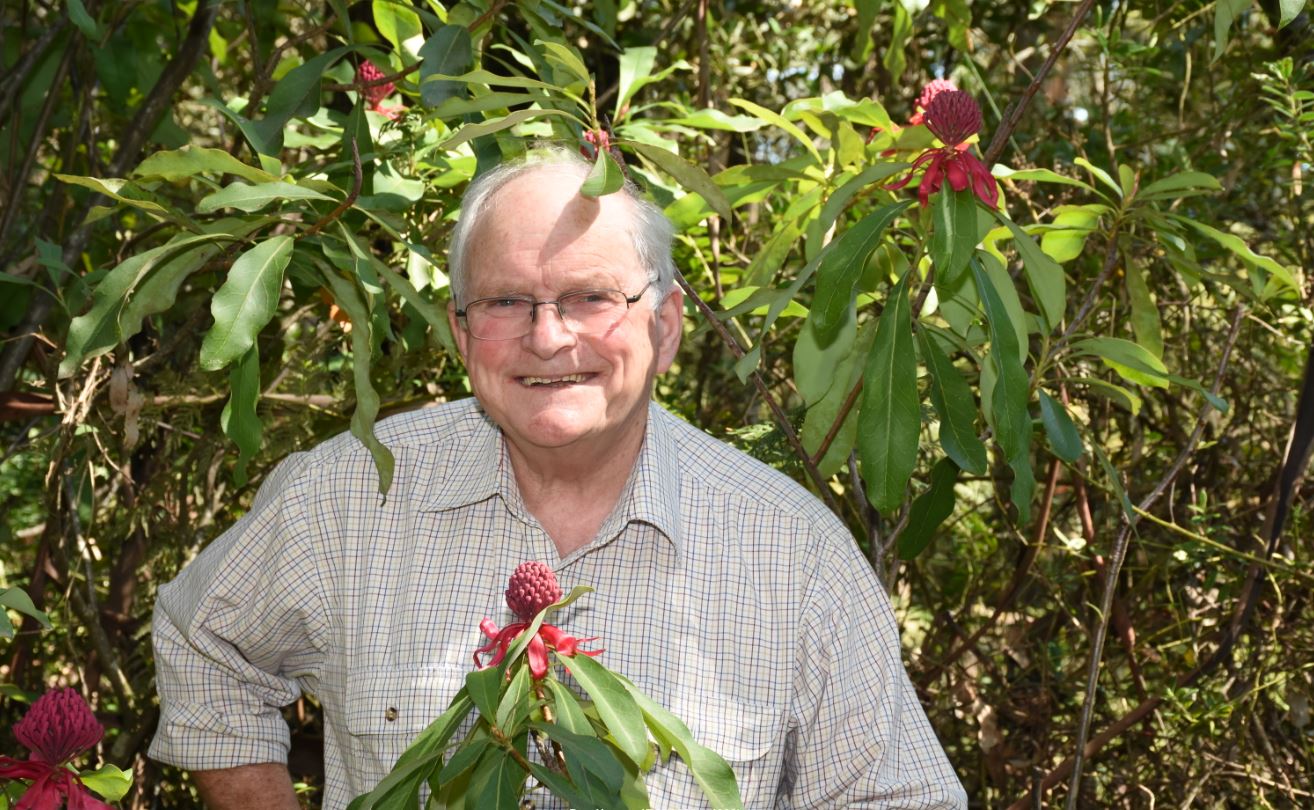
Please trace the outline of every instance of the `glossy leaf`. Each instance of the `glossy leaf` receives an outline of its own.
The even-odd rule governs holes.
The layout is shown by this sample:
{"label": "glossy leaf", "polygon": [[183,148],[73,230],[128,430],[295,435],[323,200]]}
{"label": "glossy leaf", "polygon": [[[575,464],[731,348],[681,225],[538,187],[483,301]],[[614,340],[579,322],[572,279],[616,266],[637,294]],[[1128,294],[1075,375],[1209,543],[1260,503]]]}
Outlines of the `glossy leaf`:
{"label": "glossy leaf", "polygon": [[283,283],[283,274],[290,260],[294,242],[290,236],[283,235],[273,237],[244,252],[233,263],[226,280],[215,294],[211,304],[214,324],[206,334],[201,346],[200,361],[202,367],[212,371],[223,368],[246,352],[254,344],[256,336],[275,315]]}
{"label": "glossy leaf", "polygon": [[978,411],[972,391],[966,380],[937,344],[927,328],[923,327],[918,332],[922,360],[928,371],[930,398],[940,421],[939,440],[944,451],[959,467],[977,475],[985,474],[987,467],[987,451],[977,434],[976,417]]}
{"label": "glossy leaf", "polygon": [[622,675],[618,679],[642,711],[644,721],[657,739],[664,739],[680,756],[703,791],[711,806],[728,810],[742,810],[743,805],[733,770],[719,754],[697,742],[685,724],[675,715],[639,689]]}
{"label": "glossy leaf", "polygon": [[48,614],[36,607],[29,594],[23,588],[12,586],[0,592],[0,613],[3,613],[3,609],[10,609],[35,619],[46,629],[50,629],[52,625]]}
{"label": "glossy leaf", "polygon": [[784,131],[804,146],[818,164],[824,163],[811,138],[794,124],[784,118],[780,114],[745,99],[737,98],[730,98],[729,103],[744,110],[753,116]]}
{"label": "glossy leaf", "polygon": [[892,513],[904,499],[907,483],[915,466],[919,439],[920,415],[916,368],[907,285],[912,274],[911,270],[892,289],[879,319],[874,343],[866,364],[859,422],[857,447],[868,498],[872,505],[883,513]]}
{"label": "glossy leaf", "polygon": [[493,721],[496,726],[509,734],[512,730],[509,721],[513,720],[517,712],[518,706],[526,703],[530,698],[530,671],[528,665],[523,665],[516,668],[510,682],[504,689]]}
{"label": "glossy leaf", "polygon": [[1050,446],[1056,456],[1069,463],[1074,463],[1084,452],[1083,444],[1079,433],[1065,407],[1041,389],[1038,393],[1041,416]]}
{"label": "glossy leaf", "polygon": [[1001,213],[999,218],[1012,234],[1020,256],[1029,287],[1038,306],[1047,330],[1052,331],[1063,319],[1066,303],[1066,279],[1062,267],[1042,251],[1031,236]]}
{"label": "glossy leaf", "polygon": [[932,208],[932,230],[929,251],[938,281],[948,286],[952,286],[964,270],[979,241],[976,196],[970,189],[956,191],[947,183],[936,195]]}
{"label": "glossy leaf", "polygon": [[577,735],[596,736],[591,725],[575,695],[558,680],[554,678],[548,678],[543,681],[551,695],[553,708],[556,715],[556,723],[561,727]]}
{"label": "glossy leaf", "polygon": [[527,776],[526,772],[512,759],[510,755],[494,749],[493,753],[480,762],[471,780],[471,795],[474,800],[474,806],[483,810],[520,810],[520,798],[521,788]]}
{"label": "glossy leaf", "polygon": [[423,30],[419,16],[408,5],[396,0],[373,0],[372,9],[375,26],[385,39],[398,50],[403,50],[403,43],[422,34]]}
{"label": "glossy leaf", "polygon": [[960,468],[951,459],[942,459],[932,468],[929,488],[915,499],[910,507],[908,524],[898,538],[897,545],[899,558],[903,560],[913,560],[927,548],[936,530],[952,513],[955,502],[954,488]]}
{"label": "glossy leaf", "polygon": [[610,671],[587,656],[577,655],[566,662],[568,669],[592,700],[617,747],[635,762],[643,761],[647,750],[647,737],[638,707],[629,693]]}
{"label": "glossy leaf", "polygon": [[622,170],[611,155],[609,150],[600,150],[592,168],[579,190],[581,196],[595,198],[614,193],[622,189],[625,179]]}
{"label": "glossy leaf", "polygon": [[249,213],[257,211],[275,201],[302,200],[315,200],[332,202],[333,198],[308,187],[280,181],[252,185],[239,182],[235,182],[197,202],[196,209],[198,213],[211,213],[222,208],[234,208]]}
{"label": "glossy leaf", "polygon": [[1300,14],[1306,4],[1306,0],[1279,0],[1280,16],[1279,27],[1284,27],[1296,19]]}
{"label": "glossy leaf", "polygon": [[1138,263],[1133,263],[1125,267],[1127,290],[1131,308],[1130,321],[1138,343],[1157,358],[1163,358],[1164,344],[1160,315],[1158,308],[1151,295],[1146,279],[1147,269]]}
{"label": "glossy leaf", "polygon": [[665,149],[633,141],[622,141],[623,146],[636,152],[656,165],[663,171],[670,175],[688,191],[699,194],[718,215],[725,219],[729,219],[731,215],[730,203],[722,191],[701,167],[691,163]]}
{"label": "glossy leaf", "polygon": [[229,377],[230,395],[220,417],[220,425],[224,433],[238,447],[239,455],[235,469],[234,480],[241,487],[247,480],[246,470],[247,464],[259,450],[262,437],[262,425],[257,413],[257,407],[260,397],[260,370],[258,347],[253,344],[232,367]]}
{"label": "glossy leaf", "polygon": [[996,164],[991,171],[992,175],[1000,180],[1029,181],[1055,183],[1076,186],[1096,194],[1096,188],[1078,179],[1065,176],[1048,169],[1039,168],[1035,169],[1015,170],[1001,164]]}
{"label": "glossy leaf", "polygon": [[[577,757],[582,766],[601,780],[607,791],[618,795],[624,776],[624,768],[612,750],[601,740],[595,736],[575,734],[556,724],[542,723],[530,723],[531,730],[542,732],[556,742],[567,752]],[[636,706],[635,713],[639,713]]]}
{"label": "glossy leaf", "polygon": [[573,79],[587,84],[591,80],[591,75],[578,53],[569,46],[558,42],[539,40],[534,43],[541,47],[545,56],[549,62],[565,70]]}
{"label": "glossy leaf", "polygon": [[986,315],[990,338],[989,362],[993,364],[996,377],[991,396],[991,407],[996,438],[1008,459],[1026,451],[1029,441],[1031,422],[1027,409],[1027,397],[1028,382],[1026,372],[1018,358],[1015,335],[1007,313],[997,291],[979,264],[974,265],[974,277]]}
{"label": "glossy leaf", "polygon": [[123,192],[130,191],[141,193],[139,189],[128,180],[120,178],[96,178],[56,173],[54,177],[62,182],[87,188],[109,197],[117,202],[121,202],[162,217],[167,217],[169,211],[158,203],[148,200],[138,199]]}
{"label": "glossy leaf", "polygon": [[618,57],[619,74],[617,99],[613,118],[621,119],[621,113],[634,94],[642,85],[643,80],[650,76],[656,60],[657,48],[650,46],[635,46],[626,48]]}
{"label": "glossy leaf", "polygon": [[487,736],[476,740],[466,742],[457,748],[435,777],[440,785],[446,784],[460,775],[466,772],[482,758],[492,744],[492,739]]}
{"label": "glossy leaf", "polygon": [[479,137],[501,131],[536,118],[555,116],[564,116],[584,125],[577,117],[561,110],[543,109],[523,109],[513,111],[504,116],[482,122],[467,124],[446,140],[439,144],[440,149],[448,150]]}
{"label": "glossy leaf", "polygon": [[281,78],[270,93],[264,118],[250,122],[249,132],[256,137],[251,139],[252,146],[260,153],[275,157],[281,151],[284,139],[284,128],[293,117],[311,117],[319,108],[320,85],[323,72],[350,49],[343,46],[315,56],[294,68]]}
{"label": "glossy leaf", "polygon": [[1124,339],[1107,337],[1094,337],[1075,341],[1070,346],[1075,353],[1095,355],[1126,380],[1143,385],[1162,388],[1168,387],[1168,370],[1161,360],[1142,346]]}
{"label": "glossy leaf", "polygon": [[391,484],[395,462],[391,451],[379,441],[374,432],[374,423],[379,410],[380,400],[370,377],[370,362],[374,344],[371,313],[354,283],[329,270],[323,273],[336,302],[347,314],[353,325],[351,336],[354,388],[356,396],[356,406],[351,419],[350,431],[370,452],[379,475],[379,493],[385,497]]}
{"label": "glossy leaf", "polygon": [[500,689],[505,671],[505,666],[497,666],[472,671],[466,674],[465,681],[465,688],[481,715],[490,722],[496,717],[496,711],[499,704]]}
{"label": "glossy leaf", "polygon": [[66,344],[66,354],[59,367],[59,377],[68,377],[86,360],[109,351],[126,337],[120,333],[120,317],[126,302],[155,269],[201,245],[232,239],[228,234],[207,234],[202,236],[176,237],[165,244],[130,257],[112,269],[95,288],[90,311],[73,319],[69,326]]}
{"label": "glossy leaf", "polygon": [[804,322],[794,346],[792,366],[796,385],[807,406],[811,407],[823,398],[834,386],[843,386],[845,381],[839,373],[838,365],[852,352],[857,335],[857,323],[850,310],[845,310],[849,315],[837,330],[835,336],[828,345],[822,346],[817,335],[815,319],[809,318]]}
{"label": "glossy leaf", "polygon": [[197,147],[188,145],[176,150],[163,151],[152,154],[142,161],[133,172],[134,177],[157,177],[173,182],[200,174],[211,174],[219,176],[231,174],[255,183],[268,183],[277,181],[278,177],[259,168],[248,165],[222,149]]}
{"label": "glossy leaf", "polygon": [[880,242],[888,225],[910,205],[912,201],[903,201],[883,207],[868,215],[836,237],[818,257],[816,273],[816,292],[809,317],[814,321],[820,343],[824,345],[833,338],[836,330],[845,319],[853,301],[855,287],[860,278],[867,259]]}
{"label": "glossy leaf", "polygon": [[467,93],[465,82],[448,79],[430,79],[436,76],[449,76],[463,73],[473,65],[473,45],[468,29],[463,25],[445,25],[430,36],[419,50],[418,55],[422,61],[420,69],[420,91],[422,102],[429,107],[436,107],[447,99],[461,97]]}
{"label": "glossy leaf", "polygon": [[79,773],[77,778],[88,788],[109,801],[119,801],[124,797],[133,785],[133,776],[131,772],[126,772],[111,764],[105,763],[95,770]]}
{"label": "glossy leaf", "polygon": [[1273,277],[1261,292],[1265,298],[1277,293],[1277,287],[1283,287],[1299,295],[1302,288],[1300,283],[1289,269],[1272,259],[1256,253],[1240,238],[1188,217],[1172,215],[1173,220],[1186,225],[1213,240],[1252,267],[1266,271]]}
{"label": "glossy leaf", "polygon": [[[810,406],[805,417],[800,437],[806,451],[815,455],[837,419],[850,392],[859,382],[863,366],[875,335],[876,320],[867,320],[846,353],[831,367],[807,372],[818,377],[829,376],[832,383],[820,400]],[[841,470],[845,464],[857,438],[859,407],[851,407],[828,449],[816,465],[822,478],[828,478]],[[801,373],[801,365],[794,365],[796,377]],[[812,331],[805,325],[804,330]]]}
{"label": "glossy leaf", "polygon": [[1177,173],[1153,182],[1142,188],[1137,196],[1142,202],[1160,199],[1172,199],[1219,191],[1223,188],[1214,176],[1203,172],[1187,171]]}

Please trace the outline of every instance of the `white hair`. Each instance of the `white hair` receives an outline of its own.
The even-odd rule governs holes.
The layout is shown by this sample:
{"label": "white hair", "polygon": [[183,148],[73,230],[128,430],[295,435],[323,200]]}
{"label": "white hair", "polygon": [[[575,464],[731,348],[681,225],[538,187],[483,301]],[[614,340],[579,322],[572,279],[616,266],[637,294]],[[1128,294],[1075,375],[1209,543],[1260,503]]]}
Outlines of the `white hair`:
{"label": "white hair", "polygon": [[[448,252],[448,273],[452,296],[458,307],[463,304],[468,280],[467,260],[471,238],[481,217],[487,210],[496,193],[514,179],[529,172],[542,169],[566,169],[584,179],[592,165],[577,153],[559,146],[537,146],[521,158],[502,164],[472,180],[463,195],[459,217],[451,236]],[[659,207],[645,199],[636,185],[627,179],[620,191],[631,203],[633,213],[630,232],[636,255],[657,293],[652,299],[655,309],[675,285],[675,267],[671,250],[675,229]]]}

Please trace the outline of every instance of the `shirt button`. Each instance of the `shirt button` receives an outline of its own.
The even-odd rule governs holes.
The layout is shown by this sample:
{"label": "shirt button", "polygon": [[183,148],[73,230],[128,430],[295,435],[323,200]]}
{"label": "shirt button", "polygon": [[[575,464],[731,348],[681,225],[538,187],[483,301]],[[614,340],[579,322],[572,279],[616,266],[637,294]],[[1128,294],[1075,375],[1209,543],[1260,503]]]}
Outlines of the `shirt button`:
{"label": "shirt button", "polygon": [[398,716],[398,710],[394,707],[388,707],[385,713],[385,717],[386,721],[391,722],[396,720]]}

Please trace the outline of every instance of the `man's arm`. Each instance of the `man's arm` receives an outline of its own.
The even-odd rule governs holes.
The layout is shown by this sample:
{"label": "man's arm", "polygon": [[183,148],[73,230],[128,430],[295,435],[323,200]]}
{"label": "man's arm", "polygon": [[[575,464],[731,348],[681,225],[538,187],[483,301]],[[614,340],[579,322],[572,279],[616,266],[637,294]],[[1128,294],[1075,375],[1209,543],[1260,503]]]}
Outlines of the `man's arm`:
{"label": "man's arm", "polygon": [[209,810],[300,810],[300,805],[295,795],[288,769],[280,763],[263,763],[225,769],[193,771],[191,775],[197,785],[203,800]]}

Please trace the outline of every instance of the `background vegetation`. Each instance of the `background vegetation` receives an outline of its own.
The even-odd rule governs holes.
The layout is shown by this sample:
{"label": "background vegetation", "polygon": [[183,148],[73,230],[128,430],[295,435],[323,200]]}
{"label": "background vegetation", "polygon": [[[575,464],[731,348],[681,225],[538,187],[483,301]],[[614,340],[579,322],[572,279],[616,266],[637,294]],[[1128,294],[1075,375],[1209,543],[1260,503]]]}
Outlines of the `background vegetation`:
{"label": "background vegetation", "polygon": [[[586,148],[584,132],[610,130],[620,158],[679,226],[678,263],[692,292],[684,353],[658,390],[665,405],[807,483],[848,521],[901,611],[910,675],[976,806],[1288,807],[1314,804],[1314,625],[1309,616],[1314,528],[1309,489],[1295,490],[1280,541],[1265,535],[1314,329],[1306,269],[1314,262],[1314,28],[1302,1],[972,3],[968,0],[368,2],[24,0],[4,4],[0,111],[0,587],[18,631],[0,642],[3,726],[54,683],[79,686],[110,730],[100,754],[136,776],[125,807],[188,807],[196,802],[185,776],[143,758],[156,718],[149,631],[154,589],[243,512],[266,470],[287,453],[351,428],[368,443],[373,419],[468,391],[444,328],[444,247],[463,186],[476,171],[540,138]],[[908,122],[923,84],[947,77],[981,101],[986,123],[976,151],[1002,180],[1001,219],[963,193],[938,193],[924,211],[909,192],[886,190],[932,137]],[[317,708],[309,699],[291,708],[294,771],[312,805],[320,782]],[[613,188],[619,167],[605,154],[598,162],[597,190]],[[356,70],[369,59],[388,80],[365,85]]]}

